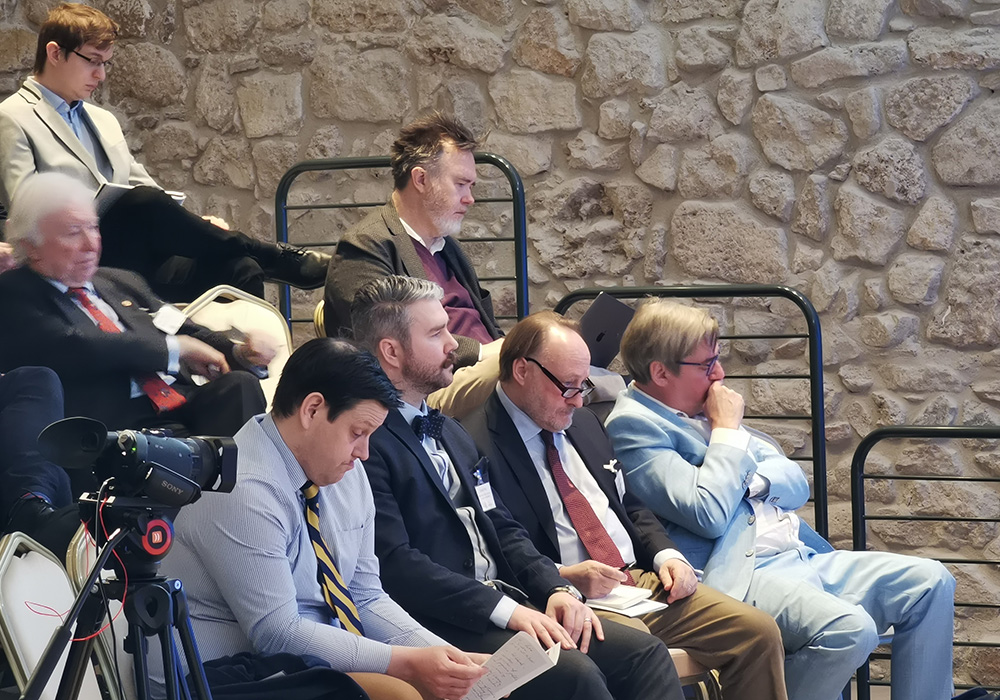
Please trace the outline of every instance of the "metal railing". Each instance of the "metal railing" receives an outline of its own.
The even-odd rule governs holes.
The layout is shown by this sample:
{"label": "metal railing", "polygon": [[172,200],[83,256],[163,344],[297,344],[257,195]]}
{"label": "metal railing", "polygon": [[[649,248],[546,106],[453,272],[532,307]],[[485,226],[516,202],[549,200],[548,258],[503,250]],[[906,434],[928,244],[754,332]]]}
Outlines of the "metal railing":
{"label": "metal railing", "polygon": [[[510,203],[512,207],[512,222],[513,232],[511,236],[491,238],[455,238],[460,242],[512,242],[514,249],[514,276],[479,277],[480,282],[513,282],[515,286],[516,312],[518,320],[528,314],[527,244],[526,239],[526,214],[524,188],[520,175],[509,161],[501,156],[490,153],[474,153],[476,164],[487,164],[496,167],[508,181],[511,193],[509,197],[493,197],[477,199],[477,203]],[[289,211],[368,208],[385,205],[385,201],[354,203],[325,203],[294,205],[288,204],[288,195],[295,180],[304,173],[324,171],[366,170],[389,167],[391,159],[387,156],[374,156],[310,160],[297,163],[285,173],[278,185],[275,197],[275,221],[277,241],[288,243]],[[291,318],[291,291],[289,285],[282,285],[279,294],[279,308],[287,323],[312,323],[312,316],[305,318]],[[335,245],[336,240],[313,245]],[[497,316],[498,320],[511,317]]]}
{"label": "metal railing", "polygon": [[[972,517],[924,515],[867,515],[865,505],[865,482],[875,480],[896,481],[1000,483],[1000,477],[896,474],[877,474],[865,472],[865,463],[872,449],[881,442],[891,439],[1000,439],[1000,426],[891,426],[876,429],[863,438],[856,449],[851,466],[851,487],[853,542],[854,551],[867,550],[867,522],[873,521],[998,523],[1000,519],[1000,513],[993,517]],[[891,681],[871,681],[868,661],[857,671],[858,700],[870,700],[870,685],[889,686]],[[1000,567],[1000,559],[949,557],[937,559],[944,564],[965,564]],[[1000,613],[1000,601],[994,603],[963,601],[955,601],[955,608],[992,609]],[[1000,649],[1000,642],[955,641],[953,647],[993,648]],[[892,658],[890,653],[877,652],[871,656],[877,659]],[[975,686],[959,684],[956,688],[965,689]],[[1000,690],[1000,686],[987,686],[991,690]]]}
{"label": "metal railing", "polygon": [[745,415],[749,419],[784,420],[809,420],[811,429],[811,456],[791,458],[797,461],[813,462],[813,496],[816,531],[825,539],[829,539],[825,436],[822,343],[819,317],[809,299],[799,291],[780,285],[736,285],[729,285],[584,288],[567,294],[553,308],[558,313],[564,313],[577,302],[596,298],[602,292],[620,299],[636,299],[648,296],[693,298],[758,297],[784,298],[794,303],[804,315],[807,333],[767,334],[731,336],[721,335],[719,339],[742,340],[773,339],[807,339],[809,352],[809,372],[805,374],[726,375],[736,379],[796,379],[810,381],[810,411],[808,415]]}

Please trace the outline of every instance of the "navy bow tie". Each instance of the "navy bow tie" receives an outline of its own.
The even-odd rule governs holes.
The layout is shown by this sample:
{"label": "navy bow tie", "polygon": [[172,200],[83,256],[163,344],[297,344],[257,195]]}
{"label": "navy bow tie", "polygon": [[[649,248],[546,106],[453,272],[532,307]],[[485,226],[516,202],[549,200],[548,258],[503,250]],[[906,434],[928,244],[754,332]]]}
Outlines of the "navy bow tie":
{"label": "navy bow tie", "polygon": [[442,438],[442,428],[446,417],[436,409],[430,409],[427,416],[419,415],[412,420],[411,426],[418,438],[428,437],[438,440]]}

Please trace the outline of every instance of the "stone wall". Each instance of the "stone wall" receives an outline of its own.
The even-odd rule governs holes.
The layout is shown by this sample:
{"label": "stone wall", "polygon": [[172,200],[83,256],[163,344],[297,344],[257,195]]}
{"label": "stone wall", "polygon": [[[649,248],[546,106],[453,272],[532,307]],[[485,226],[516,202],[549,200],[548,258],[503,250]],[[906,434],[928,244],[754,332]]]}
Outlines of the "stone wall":
{"label": "stone wall", "polygon": [[[453,112],[485,137],[486,148],[509,157],[527,181],[532,305],[543,309],[578,286],[731,282],[787,284],[806,293],[822,313],[833,536],[843,546],[849,537],[848,466],[853,447],[875,426],[894,424],[997,424],[1000,399],[998,291],[1000,276],[1000,101],[993,96],[1000,79],[1000,0],[311,0],[108,0],[101,5],[124,29],[113,72],[96,98],[122,116],[131,145],[164,186],[188,191],[193,209],[223,216],[258,237],[273,237],[273,192],[283,171],[301,158],[385,154],[399,125],[431,106]],[[887,512],[989,516],[1000,514],[1000,491],[985,485],[902,482],[871,488],[872,507]],[[902,551],[1000,557],[997,525],[882,524],[872,526],[873,542]],[[1000,453],[991,445],[968,441],[957,445],[896,445],[873,456],[873,469],[965,475],[1000,475]],[[0,94],[13,91],[30,66],[34,29],[52,0],[2,0],[0,12]],[[303,177],[294,202],[380,202],[390,189],[384,173]],[[798,372],[806,363],[804,344],[792,341],[770,345],[753,342],[726,347],[727,368],[749,374]],[[726,329],[794,330],[800,325],[788,303],[747,303],[714,305]],[[741,380],[751,411],[804,410],[802,388],[764,380]],[[361,215],[356,211],[294,212],[297,240],[332,241]],[[1000,573],[980,567],[956,568],[962,600],[1000,600]],[[465,235],[487,239],[509,233],[510,215],[502,204],[475,206]],[[1000,683],[1000,658],[988,652],[959,651],[959,680]],[[467,244],[484,275],[510,273],[509,252],[489,242]],[[995,613],[959,614],[959,637],[995,636]],[[777,429],[790,452],[808,453],[804,429]],[[479,197],[505,192],[503,181],[483,168]],[[501,311],[513,313],[511,285],[493,284]],[[303,316],[318,296],[298,295]]]}

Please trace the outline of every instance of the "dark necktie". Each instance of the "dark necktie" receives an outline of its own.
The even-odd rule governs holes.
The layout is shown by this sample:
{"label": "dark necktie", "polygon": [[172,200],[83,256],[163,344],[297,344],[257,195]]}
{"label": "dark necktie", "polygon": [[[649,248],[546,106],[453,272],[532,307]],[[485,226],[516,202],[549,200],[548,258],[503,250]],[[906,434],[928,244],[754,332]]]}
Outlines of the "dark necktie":
{"label": "dark necktie", "polygon": [[336,567],[332,556],[319,529],[319,488],[309,480],[301,489],[305,499],[305,514],[308,532],[317,560],[317,577],[326,602],[341,624],[343,628],[360,636],[364,636],[364,630],[357,609],[343,580]]}
{"label": "dark necktie", "polygon": [[442,436],[442,428],[446,417],[436,409],[430,409],[427,415],[419,415],[414,418],[411,425],[418,438],[422,440],[425,436],[436,440],[440,440]]}
{"label": "dark necktie", "polygon": [[636,585],[629,571],[624,569],[625,563],[618,548],[586,498],[575,486],[565,472],[552,432],[543,430],[541,435],[546,448],[547,461],[558,491],[572,523],[582,543],[592,559],[624,571],[627,576],[626,585]]}
{"label": "dark necktie", "polygon": [[[138,374],[135,379],[143,392],[153,403],[158,414],[176,409],[185,403],[186,398],[168,384],[155,372]],[[98,328],[102,331],[108,333],[122,333],[121,329],[91,300],[85,287],[75,287],[68,290],[69,295],[80,304],[83,308],[97,323]]]}

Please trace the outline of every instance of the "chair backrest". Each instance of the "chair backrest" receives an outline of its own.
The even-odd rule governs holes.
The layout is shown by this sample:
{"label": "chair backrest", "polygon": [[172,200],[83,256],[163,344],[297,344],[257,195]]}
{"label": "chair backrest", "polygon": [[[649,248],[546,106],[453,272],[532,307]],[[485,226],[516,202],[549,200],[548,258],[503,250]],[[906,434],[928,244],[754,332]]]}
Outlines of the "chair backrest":
{"label": "chair backrest", "polygon": [[278,352],[268,367],[269,377],[260,382],[269,405],[282,369],[293,349],[290,332],[284,318],[275,307],[263,300],[231,286],[223,285],[207,291],[183,309],[186,317],[212,330],[224,332],[232,328],[245,332],[256,331],[262,332],[278,342]]}
{"label": "chair backrest", "polygon": [[[0,540],[0,639],[18,687],[23,689],[44,653],[54,632],[62,624],[62,616],[72,607],[76,594],[66,571],[57,557],[23,533],[13,533]],[[79,697],[83,700],[103,700],[93,666],[87,667]],[[67,646],[41,696],[45,700],[55,700],[69,648]]]}

